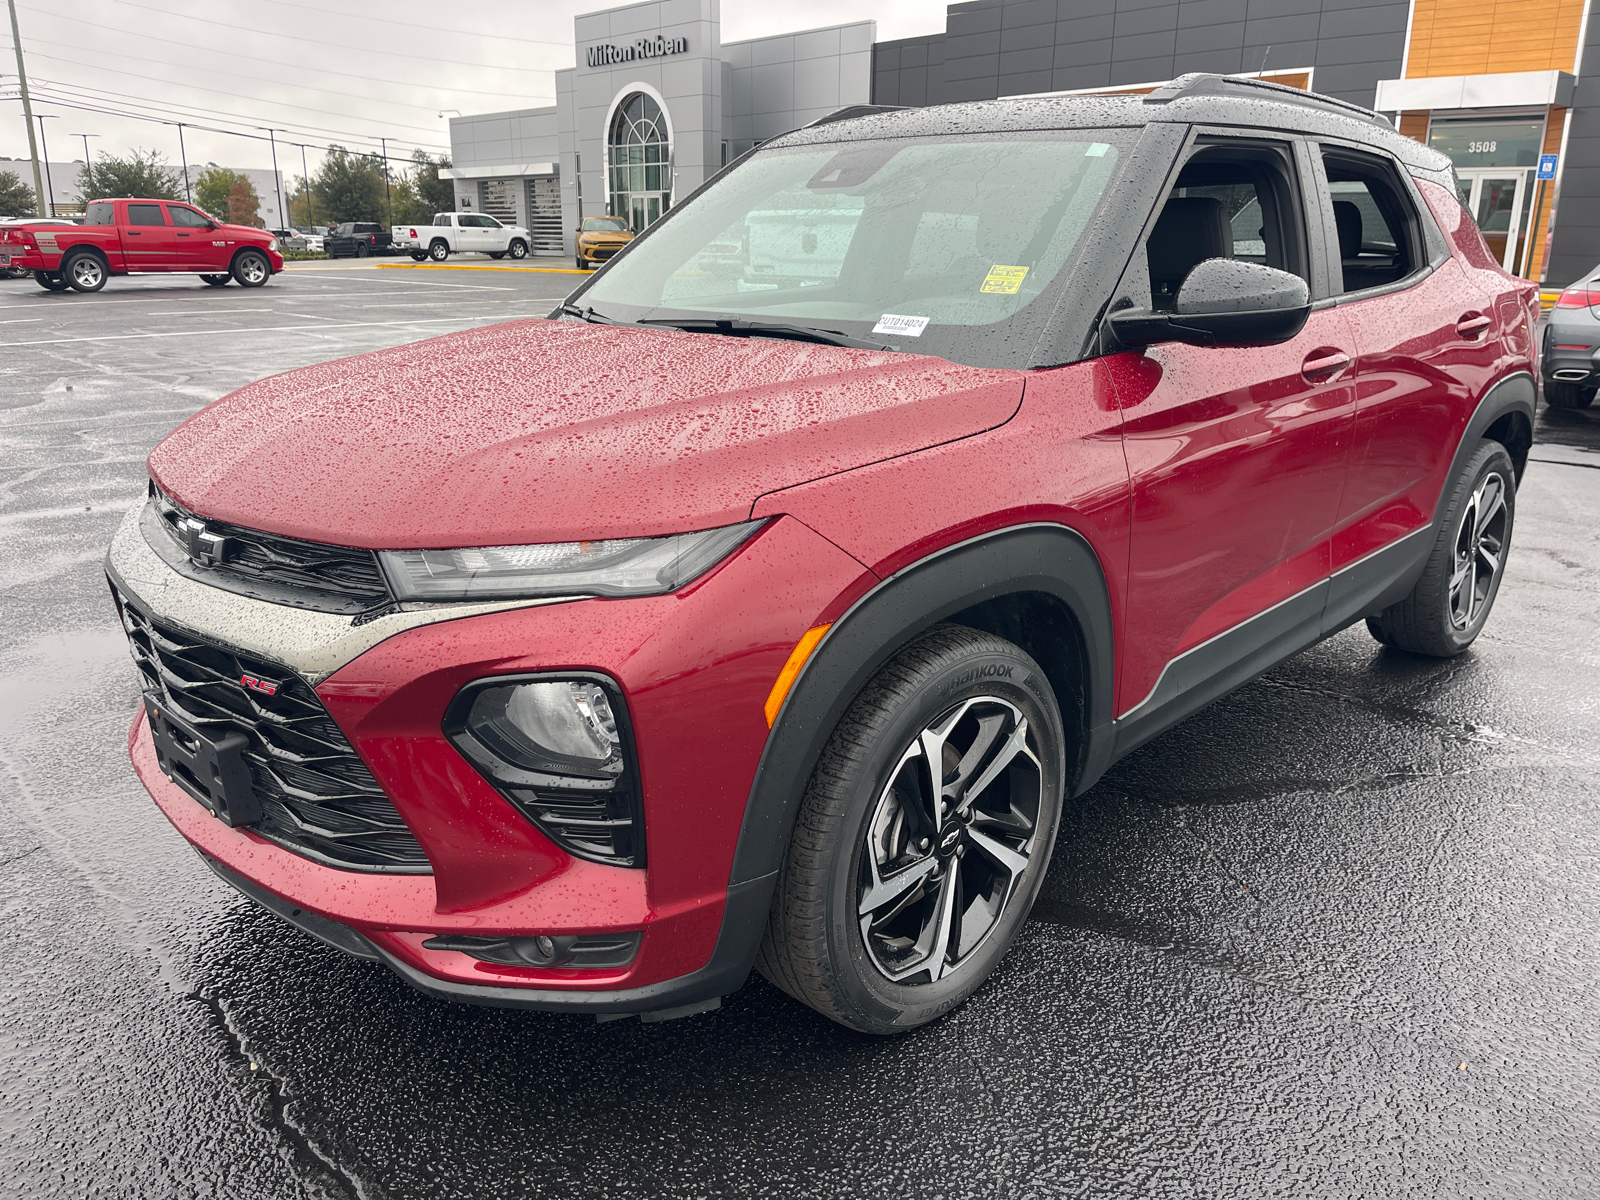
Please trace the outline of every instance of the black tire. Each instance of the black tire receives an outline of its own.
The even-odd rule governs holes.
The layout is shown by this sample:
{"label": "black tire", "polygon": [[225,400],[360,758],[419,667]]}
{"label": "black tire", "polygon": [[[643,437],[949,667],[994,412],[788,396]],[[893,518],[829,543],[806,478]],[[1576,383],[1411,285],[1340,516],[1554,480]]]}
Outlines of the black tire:
{"label": "black tire", "polygon": [[1369,631],[1382,644],[1431,657],[1449,658],[1463,653],[1480,633],[1493,606],[1504,572],[1514,525],[1516,482],[1511,458],[1502,444],[1486,439],[1480,442],[1455,480],[1446,488],[1444,518],[1420,579],[1406,598],[1366,621]]}
{"label": "black tire", "polygon": [[364,258],[368,257],[370,253],[370,249],[367,243],[363,242],[358,242],[355,247],[355,257],[360,258]]}
{"label": "black tire", "polygon": [[[861,692],[833,732],[809,783],[776,889],[756,967],[769,982],[842,1025],[868,1034],[897,1034],[932,1021],[965,1001],[993,971],[1025,920],[1047,869],[1061,811],[1066,742],[1056,699],[1040,667],[1017,645],[963,626],[939,625],[896,654]],[[944,787],[958,789],[933,811],[922,735],[947,725],[936,741]],[[986,896],[992,904],[979,914],[980,931],[969,921]],[[1024,752],[1015,751],[1021,721]]]}
{"label": "black tire", "polygon": [[443,238],[433,239],[428,250],[428,255],[433,261],[440,262],[446,261],[450,253],[449,245]]}
{"label": "black tire", "polygon": [[494,260],[503,260],[506,256],[506,252],[487,252],[489,257]]}
{"label": "black tire", "polygon": [[527,243],[520,239],[513,239],[509,245],[507,253],[514,260],[520,260],[528,256],[529,250]]}
{"label": "black tire", "polygon": [[261,251],[246,249],[236,255],[233,261],[231,274],[237,283],[243,288],[254,288],[263,286],[271,277],[270,263]]}
{"label": "black tire", "polygon": [[585,269],[585,262],[582,256],[575,256],[575,269],[581,271]]}
{"label": "black tire", "polygon": [[109,273],[105,260],[98,254],[91,251],[78,251],[68,255],[62,264],[61,276],[72,289],[84,293],[98,292],[105,286]]}
{"label": "black tire", "polygon": [[33,272],[34,279],[40,286],[51,292],[59,292],[67,290],[69,285],[59,272],[50,272],[38,270]]}
{"label": "black tire", "polygon": [[424,261],[429,257],[426,251],[412,251],[409,256],[415,261],[420,262]]}
{"label": "black tire", "polygon": [[1570,382],[1558,381],[1546,381],[1544,385],[1544,395],[1547,403],[1551,408],[1562,409],[1584,409],[1592,405],[1597,389]]}
{"label": "black tire", "polygon": [[205,283],[213,287],[220,287],[224,286],[232,280],[232,274],[207,274],[199,276]]}

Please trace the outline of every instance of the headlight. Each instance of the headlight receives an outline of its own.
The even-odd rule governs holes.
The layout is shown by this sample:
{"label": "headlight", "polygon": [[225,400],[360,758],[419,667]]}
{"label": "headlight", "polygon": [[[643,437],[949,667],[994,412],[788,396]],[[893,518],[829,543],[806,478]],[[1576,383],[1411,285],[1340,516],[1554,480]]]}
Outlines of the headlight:
{"label": "headlight", "polygon": [[276,251],[278,248],[278,241],[275,237],[271,237],[268,246],[269,251]]}
{"label": "headlight", "polygon": [[589,595],[612,597],[659,595],[677,590],[721,561],[761,527],[763,520],[698,532],[664,537],[461,549],[382,551],[379,556],[394,596],[400,600],[432,601]]}

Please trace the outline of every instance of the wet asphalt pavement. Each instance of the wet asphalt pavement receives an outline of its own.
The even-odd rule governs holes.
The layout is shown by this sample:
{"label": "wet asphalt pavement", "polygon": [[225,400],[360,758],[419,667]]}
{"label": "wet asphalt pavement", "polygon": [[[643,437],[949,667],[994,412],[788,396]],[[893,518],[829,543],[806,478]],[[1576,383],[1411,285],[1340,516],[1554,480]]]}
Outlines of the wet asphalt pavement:
{"label": "wet asphalt pavement", "polygon": [[298,268],[258,291],[212,290],[191,279],[114,281],[99,296],[46,295],[29,280],[0,282],[0,1010],[0,1195],[40,1197],[1009,1196],[1571,1197],[1600,1195],[1600,750],[1595,735],[1600,657],[1600,411],[1545,417],[1520,496],[1509,573],[1486,633],[1469,654],[1445,665],[1383,650],[1356,627],[1282,666],[1123,761],[1067,818],[1035,917],[988,987],[946,1021],[894,1041],[849,1034],[755,979],[715,1013],[657,1026],[459,1007],[420,997],[375,965],[346,959],[261,912],[209,874],[143,794],[124,753],[139,694],[99,566],[116,522],[143,491],[145,453],[201,404],[263,374],[512,316],[543,314],[574,282],[570,274]]}

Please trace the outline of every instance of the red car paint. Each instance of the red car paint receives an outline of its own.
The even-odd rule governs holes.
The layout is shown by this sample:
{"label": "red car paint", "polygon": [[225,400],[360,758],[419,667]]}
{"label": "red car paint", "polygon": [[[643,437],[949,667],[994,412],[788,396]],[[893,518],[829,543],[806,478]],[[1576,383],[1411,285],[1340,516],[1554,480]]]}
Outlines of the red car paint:
{"label": "red car paint", "polygon": [[[17,224],[0,229],[0,256],[11,256],[10,266],[34,271],[59,272],[69,253],[78,247],[94,251],[105,260],[110,275],[145,273],[229,273],[236,253],[249,246],[265,253],[273,273],[283,270],[284,261],[272,234],[252,227],[218,222],[192,206],[178,202],[144,199],[119,199],[87,202],[112,206],[113,223],[70,226],[61,224]],[[129,224],[129,205],[152,209],[161,217],[161,224]],[[185,212],[197,224],[179,225],[173,211]]]}

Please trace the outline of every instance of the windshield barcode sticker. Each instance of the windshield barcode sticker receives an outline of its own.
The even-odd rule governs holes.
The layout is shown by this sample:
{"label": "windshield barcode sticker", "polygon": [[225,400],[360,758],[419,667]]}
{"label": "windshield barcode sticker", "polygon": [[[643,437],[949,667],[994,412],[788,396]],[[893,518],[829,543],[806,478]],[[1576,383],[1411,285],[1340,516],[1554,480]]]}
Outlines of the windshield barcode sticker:
{"label": "windshield barcode sticker", "polygon": [[992,265],[980,288],[980,293],[989,294],[1015,294],[1019,292],[1022,283],[1029,271],[1028,266]]}
{"label": "windshield barcode sticker", "polygon": [[875,334],[885,334],[910,337],[919,337],[928,325],[931,319],[921,316],[890,314],[883,314],[871,332]]}

